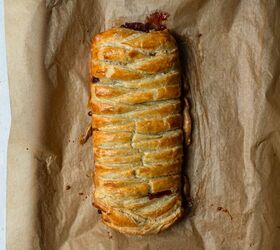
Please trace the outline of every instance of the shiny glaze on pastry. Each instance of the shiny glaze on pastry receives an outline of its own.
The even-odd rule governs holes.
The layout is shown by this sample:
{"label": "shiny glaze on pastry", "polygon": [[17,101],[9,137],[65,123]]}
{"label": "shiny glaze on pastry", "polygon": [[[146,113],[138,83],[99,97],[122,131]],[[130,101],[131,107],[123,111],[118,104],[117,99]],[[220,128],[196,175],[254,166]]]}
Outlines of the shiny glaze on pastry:
{"label": "shiny glaze on pastry", "polygon": [[183,152],[183,144],[182,117],[180,97],[181,93],[181,79],[179,67],[178,51],[175,40],[167,30],[144,32],[121,27],[108,30],[95,36],[92,43],[91,58],[91,74],[92,78],[90,103],[92,111],[93,147],[95,164],[94,179],[94,205],[100,210],[102,219],[105,224],[124,233],[141,235],[160,232],[175,222],[183,214],[181,191],[181,171]]}

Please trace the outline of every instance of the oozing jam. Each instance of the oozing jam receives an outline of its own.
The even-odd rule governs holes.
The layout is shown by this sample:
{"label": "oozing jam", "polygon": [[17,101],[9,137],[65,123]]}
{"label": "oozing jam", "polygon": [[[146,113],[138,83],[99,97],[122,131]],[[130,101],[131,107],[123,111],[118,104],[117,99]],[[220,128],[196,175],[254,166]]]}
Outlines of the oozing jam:
{"label": "oozing jam", "polygon": [[166,29],[166,25],[162,23],[167,20],[170,15],[169,14],[169,13],[162,11],[156,11],[146,17],[146,19],[145,23],[138,22],[126,23],[122,25],[121,26],[121,27],[135,30],[144,32],[148,32],[152,30],[154,30],[158,31]]}
{"label": "oozing jam", "polygon": [[121,27],[135,30],[145,32],[149,32],[150,29],[149,24],[148,24],[137,22],[128,23],[126,22],[125,24],[121,25]]}
{"label": "oozing jam", "polygon": [[150,26],[154,27],[154,29],[158,30],[162,30],[166,29],[166,25],[163,24],[164,21],[167,21],[168,17],[170,16],[169,13],[162,11],[156,11],[146,17],[146,23],[150,24]]}

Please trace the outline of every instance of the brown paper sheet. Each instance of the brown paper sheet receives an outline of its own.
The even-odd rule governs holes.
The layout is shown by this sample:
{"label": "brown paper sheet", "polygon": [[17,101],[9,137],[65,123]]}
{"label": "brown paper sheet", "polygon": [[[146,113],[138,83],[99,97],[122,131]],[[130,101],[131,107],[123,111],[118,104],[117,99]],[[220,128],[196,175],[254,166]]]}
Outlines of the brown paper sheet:
{"label": "brown paper sheet", "polygon": [[[68,0],[41,1],[37,0],[6,0],[5,13],[9,78],[12,112],[12,125],[9,145],[8,176],[7,250],[29,249],[76,249],[80,250],[91,249],[139,249],[193,250],[202,249],[280,249],[280,39],[280,1],[270,1],[230,0],[226,1],[204,0],[177,0],[171,1],[145,0],[141,1],[131,0]],[[81,147],[78,142],[79,135],[89,121],[86,107],[89,95],[88,88],[88,67],[91,36],[103,30],[125,21],[143,21],[146,15],[156,9],[164,10],[170,13],[168,27],[177,34],[184,59],[182,64],[183,72],[188,72],[190,109],[193,122],[192,142],[188,150],[186,168],[190,180],[193,205],[191,213],[166,231],[158,235],[144,236],[126,236],[105,227],[101,222],[96,210],[91,206],[91,181],[92,161],[91,142]]]}

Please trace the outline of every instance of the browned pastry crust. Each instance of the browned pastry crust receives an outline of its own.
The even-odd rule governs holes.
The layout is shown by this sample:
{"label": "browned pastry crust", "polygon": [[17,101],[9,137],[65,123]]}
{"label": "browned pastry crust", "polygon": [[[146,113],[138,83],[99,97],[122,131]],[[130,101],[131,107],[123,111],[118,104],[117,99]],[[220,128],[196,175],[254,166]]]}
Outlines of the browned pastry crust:
{"label": "browned pastry crust", "polygon": [[175,41],[168,31],[152,31],[148,33],[122,28],[113,28],[95,36],[92,45],[91,76],[98,80],[91,84],[91,98],[93,138],[95,166],[94,181],[94,204],[101,210],[103,223],[124,233],[141,235],[151,233],[157,233],[165,229],[175,222],[183,213],[181,193],[180,191],[181,179],[180,175],[183,155],[183,142],[182,121],[180,97],[180,75],[178,61],[178,51]]}

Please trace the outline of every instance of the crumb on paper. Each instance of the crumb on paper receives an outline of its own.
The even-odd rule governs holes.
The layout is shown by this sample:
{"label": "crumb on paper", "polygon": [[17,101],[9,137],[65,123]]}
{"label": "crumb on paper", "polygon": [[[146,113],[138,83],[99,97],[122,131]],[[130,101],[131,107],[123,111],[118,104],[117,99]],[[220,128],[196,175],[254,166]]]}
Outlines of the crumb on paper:
{"label": "crumb on paper", "polygon": [[85,176],[89,178],[91,176],[89,174],[85,174],[87,175]]}
{"label": "crumb on paper", "polygon": [[228,210],[228,209],[221,207],[217,207],[217,211],[221,211],[227,214],[229,215],[227,216],[229,216],[232,221],[233,219],[233,218],[229,211]]}
{"label": "crumb on paper", "polygon": [[80,192],[79,195],[81,195],[81,196],[85,194],[82,192]]}
{"label": "crumb on paper", "polygon": [[107,231],[108,237],[110,239],[112,239],[113,238],[111,232]]}
{"label": "crumb on paper", "polygon": [[85,131],[80,137],[80,144],[83,145],[87,142],[88,139],[92,136],[93,130],[91,123],[89,123]]}
{"label": "crumb on paper", "polygon": [[28,151],[29,149],[27,146],[26,150]]}
{"label": "crumb on paper", "polygon": [[71,186],[70,185],[66,185],[65,189],[68,190],[72,189],[71,188]]}
{"label": "crumb on paper", "polygon": [[197,36],[200,37],[203,35],[200,33],[199,32]]}

